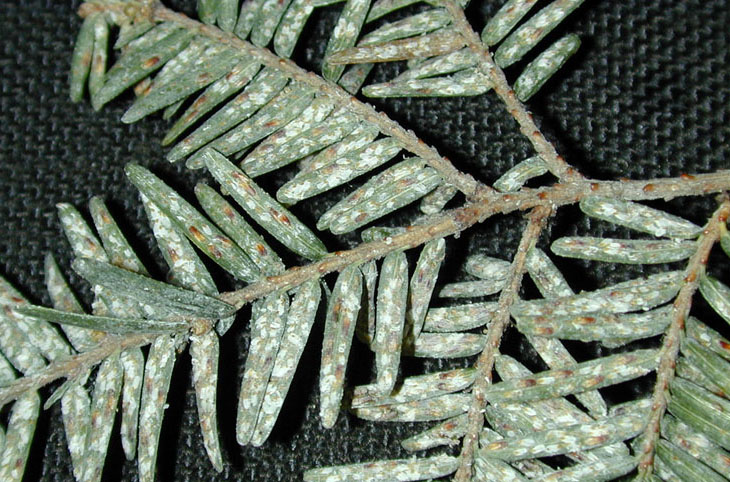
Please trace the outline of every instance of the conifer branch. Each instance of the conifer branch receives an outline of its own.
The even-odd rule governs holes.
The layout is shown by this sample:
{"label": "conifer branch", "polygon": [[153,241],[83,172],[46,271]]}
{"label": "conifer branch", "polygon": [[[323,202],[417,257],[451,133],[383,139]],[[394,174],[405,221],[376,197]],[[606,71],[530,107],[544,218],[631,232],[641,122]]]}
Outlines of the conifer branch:
{"label": "conifer branch", "polygon": [[[279,275],[266,277],[241,289],[219,295],[219,299],[240,309],[244,305],[279,290],[289,290],[309,280],[320,278],[329,273],[341,270],[348,266],[380,258],[393,251],[416,247],[429,241],[458,233],[494,215],[535,208],[553,210],[561,206],[575,203],[587,196],[596,195],[637,201],[713,193],[730,189],[730,170],[716,173],[641,181],[603,181],[560,184],[547,188],[536,190],[527,189],[517,193],[503,194],[489,193],[478,202],[440,214],[428,224],[411,226],[406,232],[380,241],[365,243],[351,250],[336,252],[320,261],[305,266],[292,268]],[[112,354],[126,349],[149,344],[158,335],[140,334],[122,337],[118,336],[107,336],[94,349],[52,364],[35,374],[19,378],[0,390],[0,404],[5,404],[32,389],[38,389],[60,378],[71,378],[90,369]]]}
{"label": "conifer branch", "polygon": [[491,80],[494,91],[504,103],[508,111],[518,124],[521,132],[532,145],[536,152],[546,163],[550,172],[563,181],[577,181],[585,179],[578,171],[569,165],[557,151],[552,143],[546,139],[523,103],[518,100],[503,71],[495,62],[490,51],[481,41],[477,33],[472,29],[461,8],[451,0],[443,0],[443,4],[453,18],[455,28],[463,37],[469,48],[479,60],[476,66]]}
{"label": "conifer branch", "polygon": [[69,379],[80,376],[86,373],[92,368],[114,354],[119,353],[127,349],[149,345],[159,334],[134,334],[125,336],[108,335],[99,341],[96,347],[78,354],[51,363],[41,370],[33,374],[19,378],[0,389],[0,406],[3,406],[9,402],[17,399],[27,392],[39,389],[61,378]]}
{"label": "conifer branch", "polygon": [[672,305],[672,321],[664,337],[660,355],[660,360],[656,372],[656,380],[651,400],[651,411],[647,425],[640,439],[641,445],[637,452],[640,459],[638,467],[639,476],[651,475],[654,467],[654,458],[657,444],[660,434],[660,423],[666,412],[669,386],[675,375],[677,359],[679,355],[681,335],[684,330],[685,321],[692,305],[692,299],[699,286],[700,280],[705,270],[711,249],[721,236],[725,225],[730,214],[730,200],[725,196],[720,206],[713,214],[698,242],[697,250],[689,260],[685,273],[684,284]]}
{"label": "conifer branch", "polygon": [[[379,113],[371,106],[358,100],[336,84],[304,70],[290,60],[281,58],[266,49],[257,47],[235,36],[211,25],[204,24],[165,7],[158,2],[148,9],[144,6],[137,14],[149,16],[149,20],[161,22],[173,22],[188,30],[235,49],[243,57],[252,58],[264,65],[281,72],[294,80],[310,87],[317,92],[327,96],[338,104],[347,108],[359,118],[375,125],[381,132],[398,140],[404,148],[422,159],[439,172],[445,182],[455,187],[469,198],[489,189],[469,175],[461,172],[433,148],[417,137],[414,132],[403,128],[384,113]],[[95,6],[86,8],[82,6],[79,13],[83,16],[99,7]]]}
{"label": "conifer branch", "polygon": [[632,200],[670,199],[675,197],[719,192],[730,188],[730,171],[722,171],[717,173],[639,181],[587,181],[556,185],[536,190],[526,189],[516,193],[504,194],[493,192],[486,193],[476,202],[439,214],[429,224],[410,226],[404,234],[395,235],[384,240],[364,243],[353,249],[334,253],[320,261],[305,266],[292,268],[280,275],[267,277],[236,291],[221,294],[220,299],[239,308],[245,304],[280,289],[291,289],[311,279],[319,278],[331,272],[339,271],[352,264],[360,264],[373,259],[377,259],[393,251],[415,247],[431,240],[456,234],[496,214],[504,214],[520,210],[528,210],[538,206],[554,208],[575,203],[588,196],[601,196]]}
{"label": "conifer branch", "polygon": [[514,258],[510,268],[509,277],[500,295],[492,323],[488,330],[486,344],[476,363],[477,375],[472,391],[472,401],[468,414],[468,428],[463,440],[460,458],[460,465],[454,480],[460,482],[466,482],[472,479],[474,451],[478,448],[479,435],[484,423],[484,410],[487,403],[485,396],[485,391],[492,381],[492,375],[495,358],[499,351],[500,342],[505,331],[510,323],[510,308],[518,298],[519,291],[522,283],[527,255],[535,245],[552,211],[549,206],[536,206],[528,215],[528,223],[524,230]]}
{"label": "conifer branch", "polygon": [[[363,26],[414,1],[347,0],[326,50],[322,78],[264,48],[272,43],[278,55],[289,57],[312,11],[332,0],[198,0],[199,22],[165,7],[160,0],[87,0],[77,11],[84,19],[72,60],[71,99],[78,102],[87,90],[95,109],[133,87],[138,99],[121,119],[130,123],[163,109],[165,119],[187,109],[162,142],[168,145],[189,129],[196,129],[167,156],[171,162],[188,156],[188,168],[206,168],[257,226],[253,226],[214,189],[199,183],[195,190],[202,212],[150,172],[134,164],[126,170],[142,196],[155,238],[170,269],[165,283],[152,279],[104,206],[91,201],[92,228],[74,208],[62,204],[60,218],[76,258],[72,268],[93,287],[95,299],[88,316],[52,259],[46,261],[46,283],[54,308],[32,307],[10,286],[0,289],[6,324],[0,334],[0,404],[16,401],[0,433],[0,479],[20,480],[40,404],[36,390],[65,377],[45,405],[60,401],[76,480],[100,480],[120,399],[122,444],[127,458],[139,460],[139,480],[152,481],[176,354],[189,343],[198,414],[207,456],[218,473],[224,469],[218,434],[217,398],[220,340],[244,305],[251,302],[251,340],[241,385],[236,439],[240,445],[262,445],[276,422],[313,326],[329,273],[342,272],[327,300],[320,379],[321,425],[331,427],[344,407],[361,420],[440,422],[402,444],[409,451],[460,443],[460,453],[317,468],[304,472],[304,480],[423,480],[453,475],[457,481],[522,479],[614,480],[638,469],[640,479],[716,480],[729,474],[726,453],[711,443],[727,448],[730,425],[729,342],[699,321],[688,317],[696,290],[730,323],[730,287],[704,274],[710,250],[719,239],[730,256],[725,222],[730,214],[730,171],[648,180],[589,180],[565,161],[523,104],[579,47],[578,35],[568,34],[533,59],[512,88],[504,71],[531,51],[584,0],[552,0],[533,17],[522,22],[535,0],[509,0],[487,25],[480,40],[456,0],[426,0],[435,9],[388,24],[361,38]],[[475,95],[493,89],[537,154],[504,173],[492,188],[466,174],[409,130],[349,94],[359,90],[373,65],[355,65],[340,79],[345,64],[386,61],[410,58],[407,72],[363,95]],[[555,255],[613,263],[653,264],[686,260],[687,267],[576,294],[549,256],[534,247],[558,207],[576,204],[590,217],[665,239],[650,240],[573,236],[555,240],[550,248]],[[287,207],[388,164],[402,150],[417,156],[387,168],[327,211],[316,225],[337,234],[353,231],[422,197],[423,216],[406,227],[363,230],[363,244],[333,253]],[[510,261],[476,253],[467,258],[464,271],[479,280],[437,285],[448,238],[495,216],[525,210],[521,240]],[[703,229],[686,219],[634,202],[724,192],[720,205]],[[354,333],[375,353],[376,382],[354,388],[351,404],[343,404],[349,355]],[[643,349],[577,362],[561,341],[597,342],[610,349],[663,334],[661,349]],[[551,369],[536,374],[499,350],[510,320]],[[635,379],[656,370],[652,397],[609,407],[597,390]],[[468,368],[411,376],[400,356],[444,359],[477,355],[477,362]],[[273,197],[251,179],[298,161],[300,172]],[[221,294],[196,248],[248,286]],[[702,456],[668,431],[669,420],[680,426],[684,410],[687,424],[715,441],[703,443]],[[312,263],[288,269],[260,234],[269,235]],[[431,299],[497,295],[499,300],[434,307]],[[527,269],[543,299],[520,300],[520,289]],[[117,64],[106,70],[112,28],[119,27]],[[424,245],[409,284],[408,250]],[[558,179],[533,188],[523,187],[548,171]],[[458,190],[467,198],[457,209],[442,210]],[[680,388],[698,395],[704,405],[682,402]],[[543,458],[566,455],[570,464],[543,464]],[[163,336],[168,323],[179,334]],[[500,32],[489,37],[490,24]]]}

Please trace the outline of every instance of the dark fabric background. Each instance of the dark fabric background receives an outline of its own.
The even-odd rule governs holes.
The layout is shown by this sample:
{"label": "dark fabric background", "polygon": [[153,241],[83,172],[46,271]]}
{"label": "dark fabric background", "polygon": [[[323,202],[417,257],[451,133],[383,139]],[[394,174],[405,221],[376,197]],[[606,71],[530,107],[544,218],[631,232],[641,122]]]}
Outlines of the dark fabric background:
{"label": "dark fabric background", "polygon": [[[529,103],[536,116],[565,158],[587,175],[605,179],[675,176],[685,172],[709,172],[730,167],[728,140],[729,22],[728,1],[674,0],[604,1],[587,2],[561,29],[580,33],[584,46],[563,72]],[[70,258],[55,215],[55,202],[66,201],[83,208],[90,196],[102,194],[148,265],[163,273],[135,192],[123,175],[123,165],[132,161],[146,165],[188,196],[199,174],[165,162],[159,142],[167,125],[157,115],[131,126],[119,121],[131,97],[124,97],[95,113],[86,101],[75,105],[68,100],[67,73],[74,39],[81,23],[74,13],[77,3],[32,0],[16,2],[0,1],[0,258],[0,272],[35,302],[47,303],[42,272],[44,254],[51,251],[67,269]],[[423,426],[362,423],[342,414],[333,430],[322,430],[317,419],[317,361],[321,324],[316,327],[280,421],[270,441],[261,448],[238,448],[233,432],[238,386],[249,338],[244,316],[230,335],[223,337],[220,390],[220,424],[226,468],[221,475],[214,472],[203,450],[197,422],[187,354],[180,354],[161,437],[158,480],[297,480],[304,468],[406,455],[397,442]],[[430,142],[462,168],[488,183],[532,152],[493,94],[473,98],[376,101],[377,105]],[[72,479],[58,403],[41,417],[25,480],[63,481]],[[444,273],[446,279],[458,277],[465,253],[474,251],[507,258],[519,239],[520,216],[487,221],[450,244],[450,270]],[[643,270],[577,262],[563,264],[575,289],[584,289],[641,274]],[[307,40],[296,54],[303,64],[314,69],[322,54],[321,39],[331,30],[338,7],[315,14]],[[578,233],[628,235],[625,231],[583,218],[571,207],[556,216],[550,235]],[[135,465],[123,460],[116,430],[105,473],[105,480],[137,480]],[[702,224],[715,205],[711,198],[674,201],[665,207]],[[467,11],[476,28],[499,7],[500,1],[483,0]],[[358,348],[350,367],[353,378],[367,379],[370,357]],[[341,192],[295,209],[310,221]],[[605,393],[613,400],[647,389],[649,382],[639,382]],[[504,349],[513,353],[527,350],[516,336],[509,335]],[[355,238],[325,238],[331,250],[350,246]],[[194,1],[175,0],[173,7],[194,14]],[[88,302],[88,290],[72,275],[71,280]],[[591,346],[577,353],[592,357],[603,352]],[[711,266],[721,277],[726,266],[718,261]],[[276,174],[265,181],[273,185],[282,182]],[[415,363],[410,368],[420,370],[423,364]]]}

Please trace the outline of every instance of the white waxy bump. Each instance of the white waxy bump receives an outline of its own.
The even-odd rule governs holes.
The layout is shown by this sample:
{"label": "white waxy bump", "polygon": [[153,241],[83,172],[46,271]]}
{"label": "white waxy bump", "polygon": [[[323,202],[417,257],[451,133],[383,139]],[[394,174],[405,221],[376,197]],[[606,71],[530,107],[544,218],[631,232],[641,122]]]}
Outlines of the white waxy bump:
{"label": "white waxy bump", "polygon": [[296,253],[309,259],[319,259],[327,253],[325,246],[309,229],[290,212],[261,189],[245,174],[218,152],[211,150],[206,150],[204,154],[206,164],[210,172],[255,221],[286,246]]}

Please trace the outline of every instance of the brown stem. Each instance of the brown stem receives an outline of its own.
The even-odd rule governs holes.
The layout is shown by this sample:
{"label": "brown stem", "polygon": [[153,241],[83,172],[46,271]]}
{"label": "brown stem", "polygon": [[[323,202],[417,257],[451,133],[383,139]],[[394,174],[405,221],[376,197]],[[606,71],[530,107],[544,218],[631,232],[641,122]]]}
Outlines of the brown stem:
{"label": "brown stem", "polygon": [[488,331],[486,344],[476,363],[477,375],[472,391],[472,403],[469,410],[467,432],[463,440],[459,468],[453,480],[460,482],[466,482],[472,479],[472,468],[475,451],[478,445],[478,438],[484,423],[484,410],[487,404],[485,393],[492,380],[493,365],[498,351],[503,333],[510,324],[510,308],[517,299],[524,273],[527,254],[534,246],[546,224],[546,220],[553,210],[546,206],[537,206],[529,214],[528,223],[523,232],[521,240],[511,266],[507,282],[499,297],[497,309],[494,314]]}
{"label": "brown stem", "polygon": [[491,80],[493,90],[505,104],[508,111],[518,123],[521,133],[529,140],[536,152],[546,163],[550,172],[563,181],[575,181],[585,179],[559,155],[552,143],[547,140],[534,121],[533,116],[527,110],[523,103],[518,100],[503,71],[494,61],[490,52],[482,43],[478,35],[474,31],[465,16],[463,10],[454,2],[450,0],[444,0],[443,4],[452,16],[455,28],[463,37],[469,47],[479,60],[477,66]]}
{"label": "brown stem", "polygon": [[16,399],[28,391],[38,389],[60,378],[73,378],[84,373],[113,354],[127,349],[146,345],[152,342],[159,334],[136,334],[122,337],[114,335],[108,335],[100,341],[96,347],[88,351],[54,362],[37,372],[17,379],[0,390],[0,407],[11,401]]}
{"label": "brown stem", "polygon": [[676,362],[679,354],[680,344],[680,335],[684,329],[685,321],[692,304],[692,298],[698,287],[700,279],[704,271],[711,249],[722,233],[722,229],[730,215],[730,200],[725,198],[710,220],[698,242],[697,250],[689,261],[685,273],[684,284],[673,303],[671,324],[663,339],[652,402],[651,411],[647,425],[641,437],[641,446],[637,453],[640,457],[638,467],[639,475],[650,475],[653,469],[655,446],[660,434],[660,423],[666,411],[668,401],[667,396],[667,390],[674,376]]}
{"label": "brown stem", "polygon": [[268,277],[239,290],[222,294],[220,298],[238,308],[273,291],[293,288],[311,279],[321,277],[328,273],[340,270],[354,263],[360,263],[379,258],[395,250],[418,246],[430,240],[455,234],[496,214],[501,214],[543,206],[555,209],[560,206],[573,204],[590,195],[629,200],[671,199],[675,197],[719,192],[730,188],[730,171],[722,171],[718,173],[643,181],[581,181],[568,184],[558,184],[542,189],[524,189],[517,193],[500,194],[493,191],[484,193],[477,202],[470,203],[463,207],[445,212],[437,216],[428,224],[409,227],[405,233],[380,241],[362,244],[351,250],[333,253],[322,260],[305,266],[292,268],[277,276]]}
{"label": "brown stem", "polygon": [[[553,210],[560,206],[572,204],[589,195],[612,197],[628,200],[648,200],[662,198],[669,199],[680,196],[697,195],[730,190],[730,171],[722,171],[717,173],[646,181],[603,181],[560,184],[537,190],[528,189],[510,194],[485,193],[478,202],[468,204],[464,207],[446,212],[436,217],[429,224],[409,227],[405,233],[380,241],[363,244],[351,250],[334,253],[321,261],[304,266],[292,268],[280,275],[266,278],[239,290],[221,294],[219,298],[239,308],[245,304],[277,290],[293,288],[311,279],[319,278],[330,272],[338,271],[349,265],[379,258],[395,250],[418,246],[430,240],[455,234],[493,215],[540,207]],[[72,377],[91,368],[113,353],[127,348],[149,344],[156,335],[144,334],[124,337],[110,336],[101,341],[96,348],[65,360],[53,363],[39,372],[16,380],[0,391],[0,406],[28,390],[35,390],[60,378]]]}
{"label": "brown stem", "polygon": [[[267,278],[239,290],[222,294],[221,299],[234,305],[238,308],[275,290],[290,289],[308,280],[322,277],[327,273],[340,270],[349,265],[379,258],[394,250],[418,246],[430,240],[455,234],[496,214],[536,208],[533,213],[551,212],[560,206],[575,203],[587,196],[594,195],[630,200],[668,199],[680,196],[707,194],[730,189],[730,172],[724,171],[711,174],[645,181],[589,181],[561,166],[563,162],[537,129],[523,106],[514,99],[501,71],[497,69],[499,89],[508,105],[516,107],[513,113],[524,132],[538,132],[531,139],[537,151],[552,166],[553,172],[564,172],[562,178],[570,178],[570,182],[539,189],[524,189],[516,193],[500,194],[458,171],[433,149],[383,114],[379,114],[369,105],[359,102],[337,86],[303,70],[288,60],[281,59],[264,49],[257,48],[230,34],[192,20],[157,4],[143,3],[134,16],[145,14],[157,21],[172,21],[232,47],[270,67],[278,69],[290,77],[308,85],[350,109],[359,116],[378,126],[381,131],[396,138],[411,152],[423,158],[440,172],[446,182],[453,185],[469,196],[471,200],[466,206],[438,215],[428,224],[410,227],[405,233],[381,241],[364,244],[352,250],[335,253],[316,263],[290,269],[281,275]],[[49,365],[39,372],[19,379],[0,391],[0,403],[7,403],[28,390],[35,390],[62,377],[72,377],[89,369],[118,350],[149,344],[155,335],[144,334],[124,337],[108,336],[92,350]],[[121,15],[131,14],[125,10],[130,4],[98,4],[86,3],[79,10],[84,17],[96,11],[109,11]],[[471,44],[484,57],[482,65],[489,66],[492,58],[478,43],[474,31],[461,27]],[[461,9],[453,12],[456,23],[465,22]],[[522,254],[518,253],[513,266],[517,265]],[[513,276],[513,280],[519,285],[520,276]],[[516,269],[512,273],[521,273],[522,268]],[[491,362],[479,366],[491,367]]]}

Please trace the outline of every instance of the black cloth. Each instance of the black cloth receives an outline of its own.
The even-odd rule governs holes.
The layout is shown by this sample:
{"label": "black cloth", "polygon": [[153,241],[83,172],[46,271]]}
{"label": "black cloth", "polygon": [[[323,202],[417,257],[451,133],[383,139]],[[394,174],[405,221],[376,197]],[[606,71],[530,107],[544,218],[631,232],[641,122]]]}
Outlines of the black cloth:
{"label": "black cloth", "polygon": [[[563,71],[529,102],[536,117],[565,159],[587,175],[603,179],[660,177],[730,168],[728,129],[730,15],[727,1],[675,0],[586,2],[559,32],[577,32],[584,45]],[[77,3],[36,0],[0,2],[0,162],[0,272],[36,303],[50,303],[43,286],[43,256],[51,251],[69,274],[70,255],[54,211],[56,202],[71,202],[87,213],[85,204],[93,195],[103,195],[146,262],[158,276],[164,273],[134,188],[124,179],[123,166],[130,161],[146,165],[191,199],[193,185],[203,175],[163,161],[164,150],[159,144],[167,125],[158,115],[129,126],[119,120],[132,98],[129,94],[95,113],[87,101],[71,104],[68,95],[68,67],[80,20],[74,13]],[[318,422],[317,389],[318,354],[322,325],[317,325],[274,435],[262,448],[238,447],[233,433],[238,390],[248,339],[248,327],[242,315],[233,332],[222,339],[219,424],[225,455],[225,471],[218,475],[207,460],[199,431],[187,353],[180,354],[161,436],[158,480],[297,480],[306,467],[408,456],[398,441],[427,425],[366,423],[341,414],[334,430],[323,430]],[[508,168],[533,153],[496,97],[491,94],[471,98],[378,100],[374,103],[438,148],[459,167],[484,182],[493,182]],[[58,404],[41,417],[25,480],[63,481],[73,479]],[[505,257],[519,242],[520,215],[490,220],[450,243],[451,266],[460,266],[467,251]],[[578,262],[563,264],[575,289],[584,289],[654,271]],[[576,209],[567,208],[557,215],[550,229],[552,239],[561,234],[627,235],[627,231],[583,218]],[[315,68],[323,52],[322,39],[331,31],[338,6],[314,15],[305,41],[296,54],[303,64]],[[113,435],[104,480],[136,480],[136,466],[122,456],[117,425]],[[701,224],[716,205],[711,197],[670,201],[667,208]],[[502,2],[488,0],[470,7],[467,14],[478,29]],[[295,209],[308,221],[345,192],[341,190]],[[355,348],[358,354],[351,365],[352,379],[367,380],[372,360],[363,348]],[[513,334],[507,336],[505,350],[512,353],[530,350]],[[342,242],[326,236],[330,249],[345,248],[357,240],[353,236]],[[409,370],[436,369],[444,364],[407,362]],[[176,0],[174,7],[193,14],[195,1]],[[71,281],[88,303],[89,291],[72,273]],[[635,392],[650,389],[650,380],[621,388]],[[377,70],[374,77],[383,80],[394,72],[391,67]],[[280,185],[284,175],[273,175],[263,182]],[[445,279],[458,279],[459,269],[445,272]],[[594,346],[584,355],[592,357],[604,352]],[[607,396],[623,397],[608,390]],[[515,68],[507,72],[514,80]]]}

